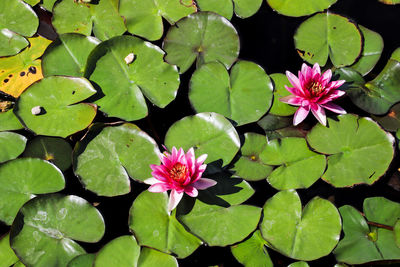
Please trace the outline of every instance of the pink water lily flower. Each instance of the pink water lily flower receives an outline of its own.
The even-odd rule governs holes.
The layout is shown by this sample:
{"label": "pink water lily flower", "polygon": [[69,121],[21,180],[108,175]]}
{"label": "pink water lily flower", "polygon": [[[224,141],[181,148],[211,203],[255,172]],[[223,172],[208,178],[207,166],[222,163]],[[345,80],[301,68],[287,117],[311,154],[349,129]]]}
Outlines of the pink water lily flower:
{"label": "pink water lily flower", "polygon": [[178,151],[174,146],[172,149],[172,153],[164,152],[160,157],[161,161],[161,165],[150,165],[150,167],[153,171],[152,174],[152,178],[145,180],[145,183],[151,184],[148,190],[155,193],[164,192],[171,189],[168,207],[168,211],[172,211],[178,204],[182,198],[184,193],[185,193],[192,197],[197,197],[198,193],[198,190],[203,190],[215,185],[217,181],[201,177],[206,168],[207,164],[203,164],[207,157],[207,153],[202,155],[196,159],[193,148],[189,149],[186,154],[181,147]]}
{"label": "pink water lily flower", "polygon": [[308,115],[310,110],[320,123],[326,126],[326,120],[325,109],[341,114],[346,114],[346,110],[337,105],[330,102],[345,94],[344,91],[337,90],[340,86],[344,84],[345,80],[330,81],[332,76],[331,70],[329,69],[322,74],[318,63],[314,63],[313,69],[305,64],[302,65],[302,69],[298,73],[298,77],[286,70],[286,74],[288,79],[293,87],[284,86],[292,95],[281,98],[280,101],[299,107],[294,116],[293,124],[297,125],[303,121]]}

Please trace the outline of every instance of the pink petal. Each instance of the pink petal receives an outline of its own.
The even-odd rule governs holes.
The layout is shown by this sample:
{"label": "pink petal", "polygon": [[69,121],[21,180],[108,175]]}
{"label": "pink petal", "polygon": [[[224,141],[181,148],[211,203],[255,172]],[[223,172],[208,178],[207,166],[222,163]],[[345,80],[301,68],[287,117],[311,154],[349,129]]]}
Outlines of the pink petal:
{"label": "pink petal", "polygon": [[343,85],[346,81],[344,80],[336,80],[338,81],[333,81],[330,83],[329,83],[327,87],[332,88],[336,88],[334,89],[338,88]]}
{"label": "pink petal", "polygon": [[293,86],[299,90],[303,89],[302,88],[301,84],[299,80],[295,75],[288,71],[286,71],[286,75],[289,81]]}
{"label": "pink petal", "polygon": [[187,165],[189,168],[191,176],[195,171],[195,160],[194,149],[192,148],[190,148],[187,152],[185,156],[186,158]]}
{"label": "pink petal", "polygon": [[152,177],[150,178],[149,178],[143,181],[146,185],[147,184],[152,185],[160,182],[159,180],[153,177]]}
{"label": "pink petal", "polygon": [[314,75],[316,73],[321,74],[321,72],[320,67],[318,63],[315,63],[313,67],[313,69]]}
{"label": "pink petal", "polygon": [[300,106],[302,102],[304,99],[301,97],[299,97],[291,95],[289,96],[287,96],[279,99],[281,102],[297,106]]}
{"label": "pink petal", "polygon": [[297,95],[297,96],[301,95],[299,96],[303,95],[301,90],[300,92],[297,88],[293,87],[289,87],[285,85],[286,90],[290,92],[292,95]]}
{"label": "pink petal", "polygon": [[326,117],[324,109],[320,106],[316,104],[312,104],[314,105],[311,105],[311,110],[313,114],[322,125],[326,126]]}
{"label": "pink petal", "polygon": [[192,197],[197,197],[198,195],[198,191],[195,187],[191,186],[187,186],[187,188],[186,186],[184,190],[185,192],[185,193]]}
{"label": "pink petal", "polygon": [[196,182],[192,184],[192,186],[200,190],[203,190],[213,186],[217,184],[218,183],[214,180],[206,178],[202,178],[196,181]]}
{"label": "pink petal", "polygon": [[344,95],[345,93],[344,91],[336,90],[335,91],[326,96],[322,97],[318,102],[318,104],[322,105],[332,101]]}
{"label": "pink petal", "polygon": [[155,193],[165,192],[166,191],[171,189],[171,188],[168,184],[164,183],[158,183],[151,185],[148,189],[148,191]]}
{"label": "pink petal", "polygon": [[303,64],[301,70],[301,72],[299,70],[299,78],[301,73],[302,78],[303,79],[299,79],[304,81],[301,81],[302,87],[312,78],[312,69],[304,63]]}
{"label": "pink petal", "polygon": [[332,72],[331,69],[329,69],[323,73],[322,78],[322,82],[324,83],[329,82],[332,76]]}
{"label": "pink petal", "polygon": [[183,196],[183,192],[179,193],[175,190],[171,190],[170,197],[169,196],[168,210],[169,212],[176,208],[176,207],[182,198]]}
{"label": "pink petal", "polygon": [[203,164],[203,163],[206,159],[208,155],[207,154],[203,154],[197,158],[196,162],[196,166]]}
{"label": "pink petal", "polygon": [[307,116],[310,110],[310,106],[308,105],[306,106],[302,106],[298,108],[294,116],[293,123],[295,126],[302,122]]}
{"label": "pink petal", "polygon": [[346,111],[341,107],[335,104],[331,103],[326,103],[328,104],[320,105],[324,108],[336,113],[342,114],[346,114]]}

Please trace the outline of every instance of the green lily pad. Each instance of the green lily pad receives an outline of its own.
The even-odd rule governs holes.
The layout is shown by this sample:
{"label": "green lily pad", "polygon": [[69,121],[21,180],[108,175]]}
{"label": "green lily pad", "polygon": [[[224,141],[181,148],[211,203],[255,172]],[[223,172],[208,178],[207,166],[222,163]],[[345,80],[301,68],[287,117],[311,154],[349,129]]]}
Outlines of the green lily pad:
{"label": "green lily pad", "polygon": [[152,267],[156,266],[171,267],[178,267],[178,263],[175,257],[172,256],[158,251],[150,248],[143,247],[140,253],[139,261],[138,262],[138,266],[143,267]]}
{"label": "green lily pad", "polygon": [[105,229],[104,221],[98,210],[85,200],[77,196],[66,196],[58,194],[50,194],[34,198],[28,202],[20,209],[11,229],[10,236],[10,242],[11,246],[21,260],[28,266],[43,267],[53,266],[56,267],[66,266],[68,262],[78,255],[85,253],[84,249],[77,243],[74,240],[93,243],[98,242],[103,236]]}
{"label": "green lily pad", "polygon": [[282,190],[304,188],[308,188],[321,177],[325,170],[326,164],[325,156],[315,153],[308,148],[306,140],[303,138],[291,137],[271,140],[260,154],[260,160],[265,164],[276,166],[278,166],[267,178],[268,181],[275,189]]}
{"label": "green lily pad", "polygon": [[227,69],[236,61],[239,54],[239,38],[235,28],[227,19],[217,14],[210,12],[197,12],[186,17],[176,23],[168,32],[164,40],[163,47],[167,54],[165,58],[167,62],[178,66],[181,73],[185,73],[197,58],[197,67],[206,62],[218,61],[225,65]]}
{"label": "green lily pad", "polygon": [[266,131],[266,136],[268,140],[280,139],[288,137],[297,137],[304,138],[306,134],[306,132],[305,132],[300,129],[296,127],[287,127],[285,128],[279,129],[271,131]]}
{"label": "green lily pad", "polygon": [[29,43],[23,36],[29,37],[35,34],[39,24],[38,18],[36,14],[30,6],[21,0],[9,0],[7,1],[3,1],[0,7],[0,28],[0,56],[8,56],[15,55],[28,45]]}
{"label": "green lily pad", "polygon": [[19,130],[24,128],[21,123],[18,119],[14,113],[12,109],[9,110],[5,112],[0,112],[0,131],[6,131],[15,130]]}
{"label": "green lily pad", "polygon": [[263,1],[261,0],[233,0],[234,4],[234,10],[236,15],[241,18],[247,18],[253,15],[259,10],[261,6]]}
{"label": "green lily pad", "polygon": [[121,236],[113,240],[108,243],[97,253],[93,266],[96,267],[122,266],[127,267],[136,267],[138,260],[140,252],[140,248],[136,241],[134,236],[128,235],[124,235],[126,236]]}
{"label": "green lily pad", "polygon": [[364,38],[363,46],[363,50],[361,56],[354,65],[350,66],[355,70],[364,76],[368,74],[374,67],[380,58],[384,45],[383,39],[379,34],[360,25],[359,26]]}
{"label": "green lily pad", "polygon": [[300,262],[295,262],[287,266],[290,267],[309,267],[308,263],[303,261],[298,261]]}
{"label": "green lily pad", "polygon": [[267,140],[265,136],[259,134],[253,133],[247,133],[244,135],[245,139],[244,144],[241,149],[241,156],[238,161],[234,163],[234,167],[232,169],[235,173],[235,175],[240,177],[248,181],[256,181],[264,179],[272,172],[273,167],[266,164],[260,159],[260,155],[263,151],[267,145]]}
{"label": "green lily pad", "polygon": [[16,133],[10,132],[0,132],[0,148],[1,152],[0,157],[0,163],[17,158],[24,150],[26,145],[27,139],[23,136]]}
{"label": "green lily pad", "polygon": [[386,130],[392,132],[396,132],[399,128],[400,130],[400,104],[395,104],[389,111],[386,116],[378,116],[372,115],[371,117],[377,122]]}
{"label": "green lily pad", "polygon": [[256,123],[265,131],[272,131],[285,128],[293,125],[293,119],[292,117],[280,116],[274,115],[269,113]]}
{"label": "green lily pad", "polygon": [[52,76],[43,79],[29,87],[19,98],[16,103],[15,112],[16,114],[28,128],[37,134],[44,135],[66,137],[74,133],[85,129],[93,120],[96,114],[96,106],[91,104],[79,103],[92,95],[96,93],[96,91],[87,79],[80,78],[57,76]]}
{"label": "green lily pad", "polygon": [[388,5],[393,5],[400,4],[400,0],[378,0],[381,2]]}
{"label": "green lily pad", "polygon": [[37,194],[42,194],[56,192],[61,190],[65,187],[65,183],[63,175],[59,169],[52,164],[41,159],[27,158],[21,158],[6,163],[0,166],[0,220],[9,225],[12,223],[18,211],[24,203],[33,198]]}
{"label": "green lily pad", "polygon": [[259,120],[267,111],[271,106],[273,86],[270,79],[263,69],[258,65],[252,62],[246,61],[238,61],[231,69],[230,75],[223,64],[216,62],[207,63],[198,68],[194,73],[190,81],[189,99],[194,109],[198,112],[215,112],[233,120],[240,125],[247,124]]}
{"label": "green lily pad", "polygon": [[339,15],[327,12],[317,14],[302,23],[297,30],[294,36],[295,46],[302,59],[312,64],[317,63],[324,67],[329,57],[334,66],[339,67],[350,65],[354,63],[361,53],[362,49],[362,36],[356,25],[348,19]]}
{"label": "green lily pad", "polygon": [[400,61],[400,47],[398,48],[392,53],[391,58],[392,59],[397,60],[395,61]]}
{"label": "green lily pad", "polygon": [[171,24],[173,24],[180,19],[192,13],[197,11],[196,5],[194,4],[192,0],[171,0],[167,1],[161,0],[151,0],[147,1],[137,0],[120,0],[120,5],[119,10],[121,15],[125,18],[127,27],[129,32],[135,35],[140,36],[152,41],[160,39],[163,34],[163,25],[162,18],[164,18]]}
{"label": "green lily pad", "polygon": [[[105,112],[109,117],[117,117],[129,121],[141,119],[147,116],[147,108],[144,96],[146,96],[151,102],[159,107],[163,108],[175,99],[179,85],[179,75],[176,67],[168,64],[163,60],[164,53],[159,47],[135,37],[129,36],[119,36],[102,43],[95,48],[88,60],[90,65],[85,76],[100,86],[101,90],[100,96],[101,98],[95,101],[101,111]],[[132,62],[127,59],[131,56]]]}
{"label": "green lily pad", "polygon": [[338,211],[334,205],[329,201],[316,197],[311,200],[302,211],[302,205],[299,197],[296,191],[292,190],[288,191],[281,191],[276,194],[266,202],[263,208],[263,220],[260,226],[261,234],[268,242],[270,247],[287,256],[294,259],[307,261],[317,259],[329,254],[334,248],[339,241],[341,230],[341,219]]}
{"label": "green lily pad", "polygon": [[165,145],[171,149],[174,146],[179,148],[181,147],[186,151],[193,146],[197,157],[203,154],[209,155],[204,163],[208,163],[219,160],[223,160],[223,166],[229,164],[240,148],[240,142],[239,137],[235,129],[227,119],[221,115],[216,113],[200,113],[193,116],[188,116],[174,123],[169,129],[165,137]]}
{"label": "green lily pad", "polygon": [[197,237],[186,231],[183,225],[181,225],[175,217],[175,211],[172,215],[167,211],[168,197],[167,193],[152,193],[146,190],[139,195],[134,201],[130,211],[129,222],[129,227],[134,233],[140,245],[154,248],[163,252],[176,254],[178,258],[185,258],[194,252],[202,243]]}
{"label": "green lily pad", "polygon": [[286,75],[279,73],[274,73],[276,74],[271,74],[270,76],[274,84],[273,103],[271,109],[269,110],[269,114],[280,116],[289,116],[294,114],[297,109],[297,107],[292,106],[282,102],[278,99],[292,94],[287,90],[286,91],[285,85],[291,87],[290,83],[286,76]]}
{"label": "green lily pad", "polygon": [[42,1],[41,6],[43,7],[47,10],[51,12],[53,8],[53,7],[57,0],[42,0],[41,3]]}
{"label": "green lily pad", "polygon": [[395,224],[394,227],[394,231],[393,229],[396,244],[400,249],[400,219],[398,219]]}
{"label": "green lily pad", "polygon": [[262,267],[272,267],[273,264],[266,248],[267,242],[263,239],[259,230],[256,230],[250,238],[238,244],[231,247],[231,251],[234,257],[242,264],[246,267],[251,267],[255,266]]}
{"label": "green lily pad", "polygon": [[32,6],[34,6],[40,2],[40,0],[25,0],[23,1]]}
{"label": "green lily pad", "polygon": [[119,1],[109,0],[93,1],[93,3],[71,0],[63,0],[54,4],[53,11],[52,24],[55,28],[58,34],[69,33],[80,33],[89,36],[93,32],[95,36],[101,40],[106,40],[116,36],[122,35],[126,30],[123,18],[119,15],[118,10]]}
{"label": "green lily pad", "polygon": [[310,15],[317,12],[322,11],[328,8],[333,4],[337,2],[337,0],[267,0],[267,2],[271,7],[273,9],[279,13],[283,15],[295,17],[305,16]]}
{"label": "green lily pad", "polygon": [[95,127],[91,128],[89,134],[75,147],[74,156],[74,172],[80,179],[85,188],[102,196],[114,196],[126,194],[130,192],[130,184],[129,177],[138,181],[143,181],[152,177],[151,173],[150,164],[160,164],[159,156],[160,152],[155,141],[148,135],[133,124],[126,123],[121,125],[99,129],[101,127]]}
{"label": "green lily pad", "polygon": [[67,267],[92,267],[95,259],[96,254],[81,254],[83,255],[79,255],[74,258],[68,263]]}
{"label": "green lily pad", "polygon": [[7,233],[7,234],[1,237],[0,240],[0,261],[1,265],[0,266],[8,267],[14,264],[19,261],[18,257],[16,256],[14,252],[11,248],[9,242],[9,233]]}
{"label": "green lily pad", "polygon": [[72,160],[72,149],[70,144],[62,138],[38,136],[29,141],[24,153],[23,156],[26,157],[40,158],[51,162],[57,166],[61,171],[65,171],[71,166]]}
{"label": "green lily pad", "polygon": [[196,2],[198,6],[201,11],[211,11],[216,13],[228,19],[229,20],[232,18],[233,14],[233,10],[234,8],[232,0],[222,0],[218,1],[208,0],[197,0]]}
{"label": "green lily pad", "polygon": [[86,67],[87,59],[90,53],[100,41],[96,38],[74,33],[67,33],[59,36],[58,39],[48,46],[42,58],[42,69],[44,77],[55,75],[63,75],[79,77],[83,77]]}
{"label": "green lily pad", "polygon": [[328,155],[328,165],[327,170],[321,178],[336,187],[347,187],[362,183],[371,184],[380,178],[386,171],[393,157],[394,151],[394,137],[381,129],[375,122],[368,118],[362,118],[351,114],[338,116],[338,120],[328,119],[329,128],[320,125],[316,125],[307,136],[308,142],[312,148],[318,152],[323,153]]}

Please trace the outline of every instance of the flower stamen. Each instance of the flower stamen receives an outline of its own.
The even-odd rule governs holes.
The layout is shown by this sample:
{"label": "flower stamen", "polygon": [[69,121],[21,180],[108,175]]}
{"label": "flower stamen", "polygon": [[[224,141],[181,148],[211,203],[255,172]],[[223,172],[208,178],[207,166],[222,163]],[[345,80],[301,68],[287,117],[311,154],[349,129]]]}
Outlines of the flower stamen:
{"label": "flower stamen", "polygon": [[184,165],[178,162],[178,163],[175,164],[172,169],[168,171],[170,178],[177,182],[181,184],[185,182],[188,172],[188,170],[187,166]]}

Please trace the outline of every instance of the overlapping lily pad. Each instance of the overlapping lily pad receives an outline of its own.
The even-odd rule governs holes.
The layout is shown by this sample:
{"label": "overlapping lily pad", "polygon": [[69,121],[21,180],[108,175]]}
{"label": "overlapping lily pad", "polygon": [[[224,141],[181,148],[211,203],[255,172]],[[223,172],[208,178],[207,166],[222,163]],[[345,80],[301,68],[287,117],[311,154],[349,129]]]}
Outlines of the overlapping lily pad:
{"label": "overlapping lily pad", "polygon": [[35,196],[35,194],[42,194],[56,192],[61,190],[65,187],[65,183],[63,175],[59,169],[52,164],[41,159],[27,158],[21,158],[6,163],[0,166],[0,220],[9,225],[12,223],[18,211],[23,204]]}
{"label": "overlapping lily pad", "polygon": [[117,117],[128,121],[137,120],[147,116],[147,108],[144,95],[154,104],[162,108],[169,104],[175,98],[179,84],[179,75],[176,67],[165,63],[163,59],[164,53],[159,47],[135,37],[129,36],[119,36],[100,44],[92,53],[88,60],[90,65],[85,76],[99,85],[101,89],[95,102],[99,107],[99,109],[111,117]]}
{"label": "overlapping lily pad", "polygon": [[18,256],[26,265],[39,267],[58,266],[66,266],[68,262],[78,255],[85,253],[85,250],[77,243],[74,240],[93,243],[98,242],[103,236],[105,229],[104,221],[99,211],[84,199],[73,195],[67,196],[56,194],[51,194],[35,198],[28,202],[20,209],[11,229],[10,236],[10,242],[11,246]]}
{"label": "overlapping lily pad", "polygon": [[300,188],[308,188],[317,180],[321,177],[325,170],[326,164],[325,156],[315,153],[308,148],[306,140],[302,138],[290,137],[286,138],[270,140],[263,150],[260,155],[260,160],[265,164],[279,166],[268,176],[267,180],[273,187],[279,190],[295,189]]}
{"label": "overlapping lily pad", "polygon": [[197,4],[201,11],[211,11],[221,15],[225,17],[230,20],[232,17],[234,11],[237,16],[241,18],[247,18],[255,14],[259,9],[262,3],[262,0],[222,0],[218,1],[208,0],[196,0]]}
{"label": "overlapping lily pad", "polygon": [[164,267],[178,267],[178,263],[175,257],[172,256],[158,251],[159,250],[152,249],[145,247],[143,247],[140,253],[139,261],[138,262],[138,266],[143,267],[163,266]]}
{"label": "overlapping lily pad", "polygon": [[380,124],[384,129],[391,132],[396,132],[399,128],[400,130],[400,104],[395,104],[389,111],[385,116],[371,116],[374,120]]}
{"label": "overlapping lily pad", "polygon": [[183,225],[181,225],[175,217],[175,212],[170,215],[167,209],[168,201],[167,193],[152,193],[144,190],[134,201],[130,211],[129,224],[130,229],[134,232],[139,244],[143,246],[151,247],[166,253],[172,253],[176,254],[178,258],[185,258],[195,251],[202,243],[197,237],[186,231]]}
{"label": "overlapping lily pad", "polygon": [[0,159],[0,163],[13,159],[17,158],[24,150],[26,145],[27,139],[23,136],[16,133],[10,132],[0,132],[0,152],[1,150]]}
{"label": "overlapping lily pad", "polygon": [[271,109],[269,110],[269,114],[271,114],[279,116],[289,116],[293,114],[297,109],[297,108],[282,102],[278,99],[292,94],[287,90],[286,91],[285,85],[289,87],[291,87],[291,85],[289,81],[286,76],[286,75],[279,73],[275,73],[270,75],[271,78],[274,84],[273,103]]}
{"label": "overlapping lily pad", "polygon": [[280,0],[266,0],[271,7],[273,9],[279,13],[287,16],[291,16],[296,17],[309,15],[317,12],[322,11],[328,8],[338,0]]}
{"label": "overlapping lily pad", "polygon": [[18,257],[16,256],[14,252],[11,248],[9,242],[9,233],[6,234],[0,238],[0,260],[1,266],[6,266],[8,267],[14,264],[19,261]]}
{"label": "overlapping lily pad", "polygon": [[328,165],[327,170],[322,177],[324,180],[336,187],[346,187],[361,183],[372,184],[382,176],[386,171],[393,157],[394,151],[393,147],[394,143],[394,137],[382,130],[375,122],[368,118],[361,118],[355,115],[350,114],[346,115],[340,115],[337,120],[332,119],[328,119],[329,128],[321,125],[316,125],[307,136],[307,140],[311,147],[317,151],[328,155]]}
{"label": "overlapping lily pad", "polygon": [[52,24],[55,28],[58,34],[69,33],[79,33],[90,36],[93,30],[94,35],[101,40],[106,40],[124,33],[126,29],[123,18],[118,14],[119,1],[112,0],[90,1],[63,0],[54,4],[53,11]]}
{"label": "overlapping lily pad", "polygon": [[398,48],[392,53],[391,58],[392,59],[399,61],[400,61],[400,47]]}
{"label": "overlapping lily pad", "polygon": [[353,64],[360,54],[362,50],[362,36],[356,25],[348,19],[339,15],[328,12],[317,14],[303,22],[298,28],[294,37],[296,49],[300,56],[306,61],[313,64],[318,62],[322,67],[326,64],[329,57],[334,66],[338,67],[347,66]]}
{"label": "overlapping lily pad", "polygon": [[136,267],[138,260],[140,252],[140,247],[133,236],[124,235],[113,240],[108,243],[97,253],[93,266],[96,267],[122,266],[127,267]]}
{"label": "overlapping lily pad", "polygon": [[23,129],[24,128],[21,123],[15,115],[12,109],[11,109],[4,112],[0,112],[0,131],[6,131]]}
{"label": "overlapping lily pad", "polygon": [[186,151],[193,146],[196,156],[198,157],[203,154],[207,154],[208,156],[205,162],[208,163],[219,160],[223,160],[223,166],[228,165],[240,148],[240,142],[239,137],[235,129],[229,121],[221,115],[216,113],[210,113],[206,112],[186,117],[176,122],[171,126],[166,134],[165,141],[165,145],[171,149],[173,146],[177,147],[181,147]]}
{"label": "overlapping lily pad", "polygon": [[236,60],[239,53],[239,37],[234,27],[226,18],[211,12],[197,12],[186,17],[179,21],[173,26],[169,30],[164,40],[163,47],[167,54],[165,58],[167,62],[178,66],[181,74],[186,72],[193,63],[197,60],[197,67],[207,62],[218,61],[225,65],[228,69]]}
{"label": "overlapping lily pad", "polygon": [[95,259],[95,254],[81,254],[72,259],[68,264],[67,267],[92,267]]}
{"label": "overlapping lily pad", "polygon": [[240,125],[250,123],[258,120],[271,106],[273,86],[270,79],[263,69],[258,65],[252,62],[246,61],[238,61],[231,69],[230,75],[223,64],[216,62],[208,63],[203,65],[195,71],[190,81],[189,99],[192,105],[197,112],[216,112],[235,121]]}
{"label": "overlapping lily pad", "polygon": [[88,57],[90,53],[100,41],[96,38],[74,33],[67,33],[59,36],[57,40],[52,43],[46,50],[42,58],[43,74],[44,76],[59,75],[65,75],[69,76],[82,77],[85,71]]}
{"label": "overlapping lily pad", "polygon": [[128,31],[133,34],[143,37],[149,40],[157,40],[161,38],[164,30],[162,18],[164,18],[171,24],[173,24],[180,19],[192,13],[197,11],[196,4],[191,0],[171,0],[167,1],[163,0],[150,0],[146,1],[140,0],[120,0],[120,5],[119,10],[121,15],[125,18]]}
{"label": "overlapping lily pad", "polygon": [[89,133],[76,147],[74,153],[74,168],[75,174],[79,177],[85,188],[99,195],[106,196],[111,196],[122,195],[130,192],[130,184],[129,177],[139,181],[143,181],[151,177],[151,173],[150,164],[159,164],[159,150],[154,140],[135,125],[127,123],[119,126],[110,126],[103,129],[99,125],[92,127]]}
{"label": "overlapping lily pad", "polygon": [[281,191],[276,194],[265,203],[263,210],[263,220],[260,226],[261,234],[268,242],[270,247],[291,258],[306,261],[317,259],[329,254],[339,241],[341,229],[341,219],[338,211],[332,203],[318,197],[313,198],[303,209],[300,199],[296,191],[292,190],[288,191]]}
{"label": "overlapping lily pad", "polygon": [[23,122],[25,126],[37,134],[44,135],[66,137],[78,131],[85,129],[92,121],[96,114],[96,106],[91,104],[79,103],[97,92],[95,90],[88,80],[81,78],[58,76],[52,76],[43,79],[29,87],[19,98],[16,103],[15,113]]}
{"label": "overlapping lily pad", "polygon": [[297,261],[299,262],[295,262],[287,266],[290,267],[309,267],[308,263],[303,261]]}

